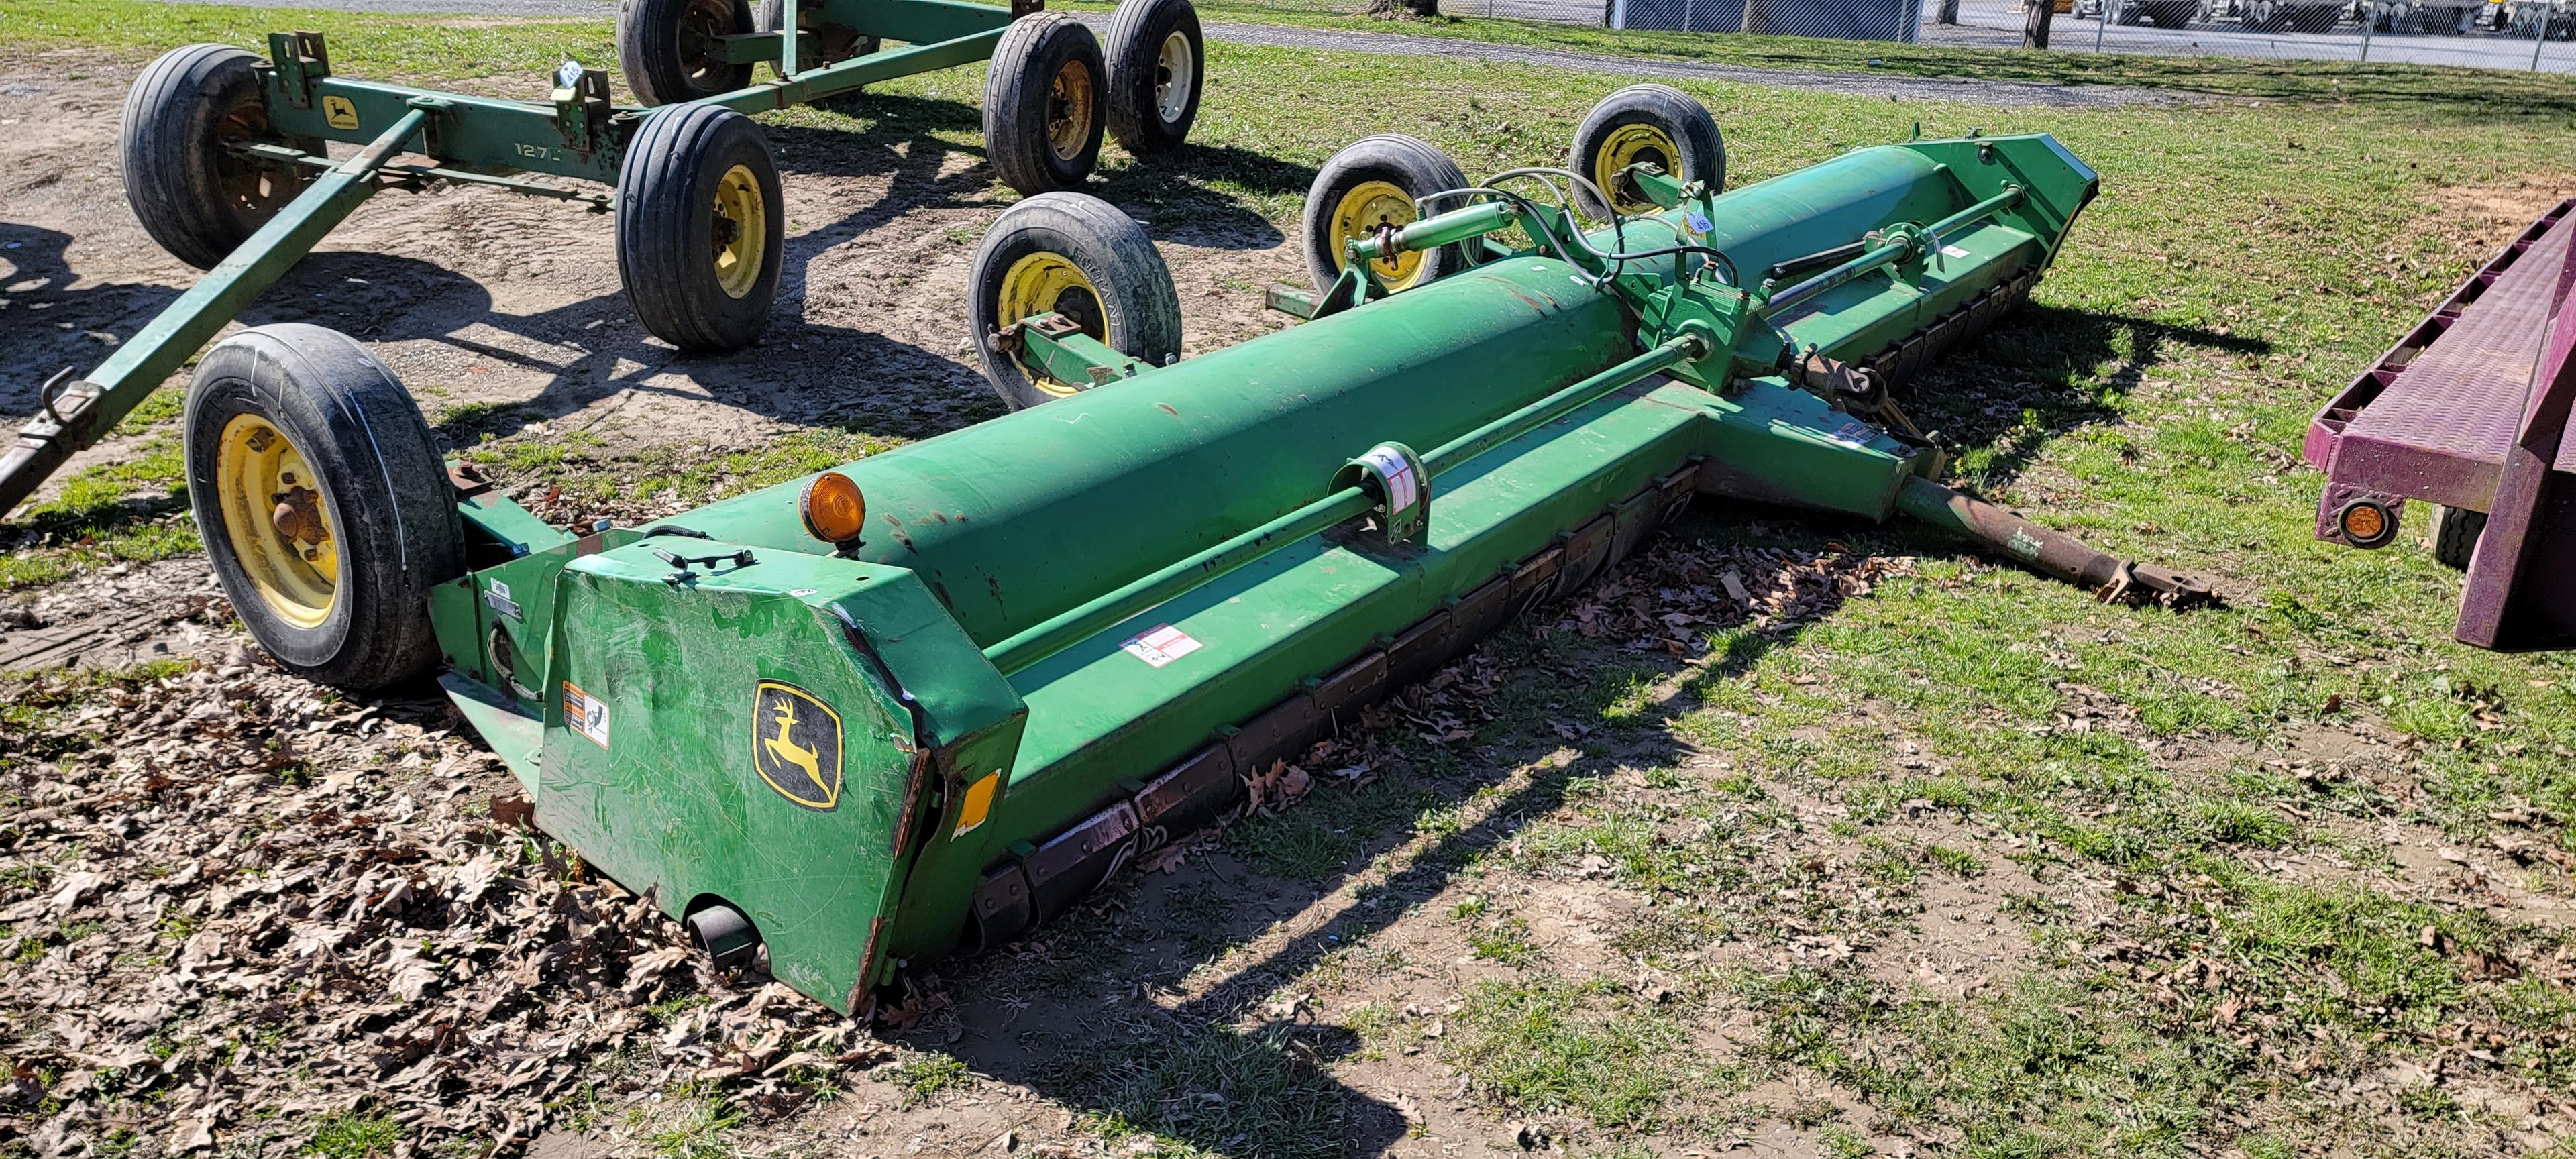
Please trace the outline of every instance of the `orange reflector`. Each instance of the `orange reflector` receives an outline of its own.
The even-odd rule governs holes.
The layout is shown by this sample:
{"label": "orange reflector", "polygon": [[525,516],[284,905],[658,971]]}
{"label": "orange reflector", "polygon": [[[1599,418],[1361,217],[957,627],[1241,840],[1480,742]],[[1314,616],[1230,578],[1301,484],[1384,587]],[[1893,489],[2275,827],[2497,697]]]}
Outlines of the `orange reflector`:
{"label": "orange reflector", "polygon": [[2347,537],[2355,542],[2366,543],[2380,539],[2388,531],[2388,513],[2376,504],[2366,503],[2355,503],[2344,510],[2341,517],[2342,529]]}
{"label": "orange reflector", "polygon": [[867,507],[858,485],[844,474],[827,471],[817,476],[803,491],[799,501],[800,513],[805,529],[814,537],[827,543],[840,544],[858,539],[864,530]]}
{"label": "orange reflector", "polygon": [[957,822],[951,838],[963,835],[983,825],[989,816],[999,784],[1000,770],[996,769],[971,785],[963,796]]}

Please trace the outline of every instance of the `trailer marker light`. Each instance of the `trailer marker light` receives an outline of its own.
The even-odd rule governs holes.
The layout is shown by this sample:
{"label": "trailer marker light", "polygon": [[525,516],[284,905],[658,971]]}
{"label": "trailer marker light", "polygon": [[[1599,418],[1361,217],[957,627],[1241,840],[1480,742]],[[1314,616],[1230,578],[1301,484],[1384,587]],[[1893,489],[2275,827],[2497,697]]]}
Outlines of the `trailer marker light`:
{"label": "trailer marker light", "polygon": [[2395,520],[2391,511],[2381,504],[2367,500],[2357,500],[2345,506],[2338,516],[2339,529],[2349,543],[2359,547],[2378,547],[2394,537]]}
{"label": "trailer marker light", "polygon": [[819,475],[804,488],[798,502],[804,528],[816,539],[837,545],[854,543],[863,532],[867,513],[864,497],[857,484],[839,472],[828,471]]}

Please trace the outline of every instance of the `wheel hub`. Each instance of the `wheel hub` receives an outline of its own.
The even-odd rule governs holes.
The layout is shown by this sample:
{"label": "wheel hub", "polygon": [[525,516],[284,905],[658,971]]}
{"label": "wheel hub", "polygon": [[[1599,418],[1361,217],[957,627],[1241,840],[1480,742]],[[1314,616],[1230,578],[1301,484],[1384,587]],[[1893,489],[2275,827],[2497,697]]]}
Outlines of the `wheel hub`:
{"label": "wheel hub", "polygon": [[327,619],[335,603],[338,578],[336,536],[322,494],[322,480],[289,438],[265,417],[245,414],[229,420],[219,437],[214,484],[234,554],[254,590],[275,614],[300,628],[315,628]]}
{"label": "wheel hub", "polygon": [[1652,164],[1667,174],[1679,174],[1676,160],[1683,152],[1669,134],[1654,125],[1638,123],[1621,126],[1611,133],[1596,154],[1592,179],[1612,201],[1612,208],[1623,215],[1653,212],[1660,207],[1645,196],[1625,169],[1640,163]]}
{"label": "wheel hub", "polygon": [[1176,30],[1166,37],[1159,51],[1156,68],[1155,101],[1162,120],[1167,123],[1177,122],[1186,111],[1197,68],[1195,53],[1186,35]]}
{"label": "wheel hub", "polygon": [[[1098,289],[1084,273],[1062,254],[1041,250],[1016,260],[1001,278],[995,317],[1010,325],[1043,313],[1056,313],[1076,325],[1086,336],[1105,344],[1109,341]],[[1084,387],[1053,378],[1028,362],[1014,358],[1038,389],[1052,395],[1069,395]]]}
{"label": "wheel hub", "polygon": [[759,182],[747,166],[735,164],[719,180],[714,200],[710,233],[714,268],[720,289],[731,298],[742,299],[751,293],[760,278],[765,260],[766,204]]}
{"label": "wheel hub", "polygon": [[1049,84],[1046,113],[1046,135],[1050,149],[1059,160],[1071,160],[1078,156],[1089,142],[1090,130],[1095,120],[1092,75],[1085,61],[1073,60],[1065,63]]}
{"label": "wheel hub", "polygon": [[[1337,203],[1331,221],[1329,242],[1338,263],[1350,242],[1379,236],[1384,231],[1402,228],[1419,217],[1411,197],[1392,183],[1372,180],[1356,186]],[[1417,280],[1422,270],[1422,253],[1408,250],[1391,258],[1381,257],[1372,261],[1372,270],[1390,290],[1407,288]]]}

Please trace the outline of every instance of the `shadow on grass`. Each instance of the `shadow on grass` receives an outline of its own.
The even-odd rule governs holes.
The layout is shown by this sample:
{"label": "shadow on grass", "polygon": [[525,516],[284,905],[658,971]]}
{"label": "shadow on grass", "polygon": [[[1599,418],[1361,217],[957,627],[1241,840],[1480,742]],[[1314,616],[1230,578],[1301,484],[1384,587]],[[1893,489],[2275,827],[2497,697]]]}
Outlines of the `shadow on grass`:
{"label": "shadow on grass", "polygon": [[1995,448],[1982,473],[1987,484],[2007,481],[2024,470],[2052,438],[2082,427],[2119,418],[2114,402],[2135,390],[2154,367],[2188,348],[2234,356],[2260,356],[2272,350],[2269,341],[2135,317],[2027,303],[1985,336],[1948,353],[1913,383],[1903,403],[1917,423],[1967,448]]}
{"label": "shadow on grass", "polygon": [[[1624,767],[1676,767],[1695,754],[1670,725],[1697,706],[1699,688],[1738,678],[1841,606],[1828,592],[1798,622],[1738,633],[1688,671],[1682,693],[1573,743],[1581,755],[1555,766],[1538,759],[1569,744],[1547,722],[1595,720],[1637,681],[1660,681],[1686,672],[1680,660],[1516,625],[1481,646],[1510,676],[1490,697],[1500,717],[1453,750],[1404,734],[1379,779],[1355,789],[1321,786],[1292,810],[1238,821],[1212,853],[1194,855],[1171,876],[1129,875],[1011,948],[951,966],[958,1003],[915,1035],[916,1046],[949,1052],[978,1071],[1084,1109],[1110,1123],[1157,1132],[1222,1156],[1321,1159],[1382,1154],[1400,1145],[1410,1129],[1402,1109],[1344,1084],[1330,1070],[1368,1045],[1352,1028],[1297,1015],[1303,977],[1347,953],[1362,971],[1402,968],[1365,956],[1374,939],[1573,799],[1575,788]],[[1744,530],[1692,515],[1645,547],[1646,554],[1747,539]],[[1343,890],[1408,842],[1414,850],[1382,880]],[[1420,686],[1395,693],[1420,708]],[[1170,989],[1186,981],[1197,992],[1183,1000]],[[1456,823],[1424,824],[1431,815],[1454,815]],[[1304,928],[1278,941],[1279,926]]]}

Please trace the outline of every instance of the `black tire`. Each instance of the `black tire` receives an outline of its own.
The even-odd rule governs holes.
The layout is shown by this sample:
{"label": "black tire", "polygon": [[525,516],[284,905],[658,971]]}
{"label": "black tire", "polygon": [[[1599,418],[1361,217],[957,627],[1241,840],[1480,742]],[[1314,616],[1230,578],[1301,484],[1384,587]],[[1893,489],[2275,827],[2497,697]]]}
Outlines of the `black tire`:
{"label": "black tire", "polygon": [[[1344,253],[1336,240],[1349,241],[1381,225],[1403,225],[1415,219],[1413,207],[1396,203],[1466,186],[1468,181],[1454,160],[1435,146],[1407,135],[1385,134],[1364,138],[1335,153],[1319,170],[1309,190],[1302,218],[1303,245],[1311,279],[1319,291],[1330,287],[1344,268]],[[1399,290],[1434,280],[1472,265],[1470,251],[1462,243],[1406,257],[1412,264],[1379,265],[1378,271],[1391,289]],[[1366,189],[1375,183],[1393,187],[1403,198],[1369,197]],[[1456,206],[1444,204],[1429,207],[1434,211]]]}
{"label": "black tire", "polygon": [[2433,556],[2439,562],[2454,569],[2465,571],[2470,566],[2476,546],[2488,523],[2488,513],[2450,507],[2438,507],[2431,522]]}
{"label": "black tire", "polygon": [[1167,267],[1143,227],[1107,202],[1081,193],[1053,192],[1026,198],[1005,211],[981,239],[970,268],[969,324],[977,353],[988,381],[1013,409],[1023,409],[1054,400],[1093,384],[1052,382],[1034,374],[1000,347],[998,330],[1027,316],[1018,310],[1004,310],[1005,282],[1045,268],[1050,258],[1069,264],[1090,285],[1051,292],[1035,305],[1063,314],[1095,340],[1154,367],[1178,355],[1182,342],[1182,321],[1175,287]]}
{"label": "black tire", "polygon": [[[427,609],[431,590],[465,573],[464,536],[435,437],[397,378],[353,339],[332,330],[299,322],[250,328],[215,346],[199,361],[186,399],[184,453],[193,512],[219,581],[250,634],[285,668],[324,684],[360,691],[382,688],[424,673],[440,656]],[[272,512],[297,506],[327,521],[319,538],[288,535]],[[313,560],[327,541],[333,555]]]}
{"label": "black tire", "polygon": [[749,117],[715,105],[691,105],[652,114],[634,136],[621,162],[616,210],[616,244],[620,276],[629,304],[646,330],[687,352],[727,350],[750,344],[765,325],[775,298],[783,259],[783,200],[776,163],[761,131]]}
{"label": "black tire", "polygon": [[1204,39],[1199,18],[1190,0],[1121,0],[1108,28],[1108,130],[1126,151],[1141,158],[1183,146],[1199,109],[1206,75]]}
{"label": "black tire", "polygon": [[987,78],[982,113],[988,160],[1004,183],[1028,195],[1078,188],[1095,167],[1106,125],[1106,67],[1098,40],[1090,30],[1063,12],[1040,12],[1017,20],[1006,29],[995,48]]}
{"label": "black tire", "polygon": [[2341,19],[2341,9],[2335,7],[2317,6],[2312,5],[2295,9],[2290,18],[2291,25],[2301,33],[2320,34],[2332,32]]}
{"label": "black tire", "polygon": [[2151,3],[2147,10],[2149,18],[2159,27],[2169,29],[2185,29],[2197,14],[2199,5],[2189,2],[2168,2],[2164,3]]}
{"label": "black tire", "polygon": [[[804,27],[800,24],[799,69],[809,69],[874,53],[882,47],[881,38],[872,36],[853,36],[844,44],[831,44],[834,38],[829,29]],[[753,29],[762,32],[780,31],[783,26],[784,0],[759,0],[754,6]],[[804,0],[800,5],[800,15],[819,10],[821,0]],[[846,34],[849,30],[842,26],[832,26]]]}
{"label": "black tire", "polygon": [[263,58],[228,45],[198,44],[171,50],[148,65],[133,83],[124,106],[119,145],[126,199],[148,235],[173,256],[202,270],[216,265],[309,185],[312,176],[300,167],[255,165],[224,147],[227,141],[269,139],[265,93],[258,71]]}
{"label": "black tire", "polygon": [[747,0],[622,0],[618,13],[617,44],[621,68],[629,86],[643,105],[656,106],[682,103],[741,89],[751,82],[751,63],[723,63],[715,59],[716,37],[753,32],[753,15]]}
{"label": "black tire", "polygon": [[[1714,192],[1724,189],[1726,158],[1723,138],[1706,108],[1687,94],[1666,84],[1639,84],[1616,91],[1596,104],[1576,130],[1567,166],[1602,186],[1624,214],[1656,212],[1660,209],[1636,189],[1632,179],[1615,178],[1614,171],[1637,161],[1652,161],[1669,174],[1704,183]],[[1596,199],[1578,189],[1577,202],[1586,214],[1599,219],[1608,216]]]}

